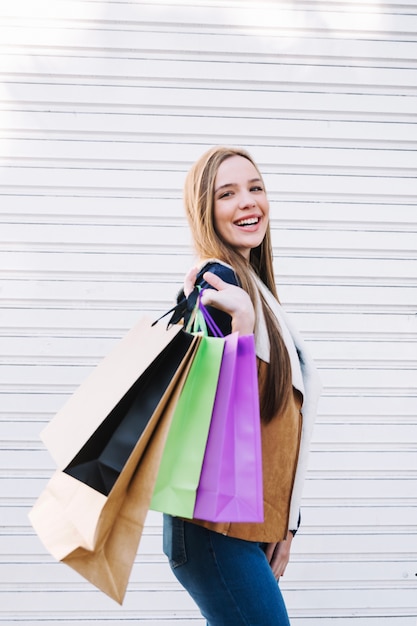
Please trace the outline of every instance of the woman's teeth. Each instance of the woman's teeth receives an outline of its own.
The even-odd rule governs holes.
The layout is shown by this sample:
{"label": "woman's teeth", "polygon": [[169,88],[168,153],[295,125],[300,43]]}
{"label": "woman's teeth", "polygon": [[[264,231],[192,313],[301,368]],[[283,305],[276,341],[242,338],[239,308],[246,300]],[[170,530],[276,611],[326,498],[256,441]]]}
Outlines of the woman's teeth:
{"label": "woman's teeth", "polygon": [[247,219],[241,220],[237,222],[237,225],[240,226],[244,226],[257,224],[259,220],[259,218],[249,218]]}

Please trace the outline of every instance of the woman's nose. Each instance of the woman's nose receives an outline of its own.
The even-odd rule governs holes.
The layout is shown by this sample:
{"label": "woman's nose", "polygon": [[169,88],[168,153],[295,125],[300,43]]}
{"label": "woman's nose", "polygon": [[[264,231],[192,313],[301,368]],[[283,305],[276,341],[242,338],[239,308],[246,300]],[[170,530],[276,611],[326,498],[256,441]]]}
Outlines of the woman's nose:
{"label": "woman's nose", "polygon": [[243,191],[239,196],[239,203],[238,201],[239,208],[243,209],[248,208],[252,208],[255,206],[255,202],[253,196],[249,193],[251,192]]}

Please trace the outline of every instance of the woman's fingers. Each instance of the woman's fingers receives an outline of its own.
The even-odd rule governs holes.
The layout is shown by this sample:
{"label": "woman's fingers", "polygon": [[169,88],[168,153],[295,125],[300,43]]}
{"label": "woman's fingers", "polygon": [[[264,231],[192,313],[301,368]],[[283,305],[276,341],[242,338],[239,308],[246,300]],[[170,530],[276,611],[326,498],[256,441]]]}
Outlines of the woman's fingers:
{"label": "woman's fingers", "polygon": [[214,288],[204,290],[201,298],[204,305],[212,305],[232,315],[243,310],[247,310],[252,308],[249,296],[243,289],[225,282],[216,275],[210,272],[206,272],[203,277],[206,282]]}
{"label": "woman's fingers", "polygon": [[[222,280],[219,276],[211,272],[204,272],[203,278],[207,283],[215,289],[219,291],[229,288],[236,288],[235,286]],[[187,273],[184,279],[184,293],[187,297],[193,290],[195,285],[196,278],[198,273],[198,267],[192,267]]]}
{"label": "woman's fingers", "polygon": [[265,553],[269,562],[274,575],[277,580],[284,575],[287,566],[290,558],[290,554],[292,539],[292,534],[288,533],[287,539],[277,543],[278,544],[268,544],[266,548]]}
{"label": "woman's fingers", "polygon": [[185,296],[188,297],[193,290],[198,272],[198,267],[194,267],[189,270],[184,279],[184,288],[183,286]]}
{"label": "woman's fingers", "polygon": [[222,280],[220,277],[213,273],[209,271],[204,273],[203,278],[206,282],[216,289],[218,290],[222,290],[233,285],[231,285]]}
{"label": "woman's fingers", "polygon": [[277,544],[276,542],[273,543],[268,543],[265,548],[265,555],[268,561],[270,564]]}

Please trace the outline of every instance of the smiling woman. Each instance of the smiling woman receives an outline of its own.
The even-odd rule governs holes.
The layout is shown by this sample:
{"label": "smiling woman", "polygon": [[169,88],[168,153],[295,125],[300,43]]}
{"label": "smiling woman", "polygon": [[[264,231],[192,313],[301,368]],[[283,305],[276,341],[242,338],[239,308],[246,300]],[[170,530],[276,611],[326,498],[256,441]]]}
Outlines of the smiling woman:
{"label": "smiling woman", "polygon": [[[51,461],[38,435],[62,403],[142,313],[155,318],[167,310],[194,256],[180,198],[184,172],[206,148],[219,142],[246,146],[260,163],[270,204],[270,222],[280,300],[296,321],[320,368],[324,384],[302,504],[302,526],[291,547],[291,561],[280,584],[293,626],[416,626],[417,430],[416,342],[417,124],[416,94],[417,2],[408,0],[383,1],[171,0],[140,2],[118,0],[0,1],[0,299],[0,624],[128,625],[135,619],[143,626],[199,626],[205,622],[160,555],[161,515],[150,512],[124,608],[110,601],[68,568],[53,563],[30,528],[27,512],[50,472]],[[203,260],[231,254],[209,220],[204,230],[200,216],[192,235],[201,230],[198,256]],[[245,258],[239,255],[213,267],[218,279],[246,281]],[[269,238],[268,229],[262,247],[251,250],[250,263],[267,280],[259,255]],[[213,300],[221,294],[213,289],[205,291]],[[207,194],[218,188],[209,180]]]}
{"label": "smiling woman", "polygon": [[[225,147],[215,147],[203,155],[190,170],[185,185],[185,206],[200,264],[186,275],[183,295],[194,295],[194,285],[208,287],[202,294],[203,303],[209,305],[213,317],[224,333],[254,334],[258,361],[263,469],[264,521],[253,523],[214,523],[199,519],[186,520],[164,515],[164,549],[175,575],[197,604],[209,626],[260,624],[264,626],[289,626],[286,607],[277,582],[284,573],[289,560],[291,541],[298,527],[301,492],[320,385],[312,362],[301,339],[286,317],[279,303],[273,277],[269,219],[269,205],[262,176],[247,151]],[[190,307],[184,305],[184,322],[188,321]]]}

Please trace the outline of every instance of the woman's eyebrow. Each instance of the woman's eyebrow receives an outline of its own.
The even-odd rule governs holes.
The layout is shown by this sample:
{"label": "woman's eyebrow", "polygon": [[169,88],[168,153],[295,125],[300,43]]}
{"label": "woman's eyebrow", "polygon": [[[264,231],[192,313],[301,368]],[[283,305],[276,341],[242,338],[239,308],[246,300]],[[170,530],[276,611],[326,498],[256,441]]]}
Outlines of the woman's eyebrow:
{"label": "woman's eyebrow", "polygon": [[222,189],[229,187],[237,186],[237,183],[227,183],[220,186],[217,189],[216,188],[214,193],[216,193]]}
{"label": "woman's eyebrow", "polygon": [[[235,187],[239,185],[236,183],[227,183],[220,186],[216,189],[215,189],[214,193],[216,193],[219,191],[224,188],[231,187]],[[255,182],[262,182],[260,178],[256,177],[247,181],[249,185]]]}

